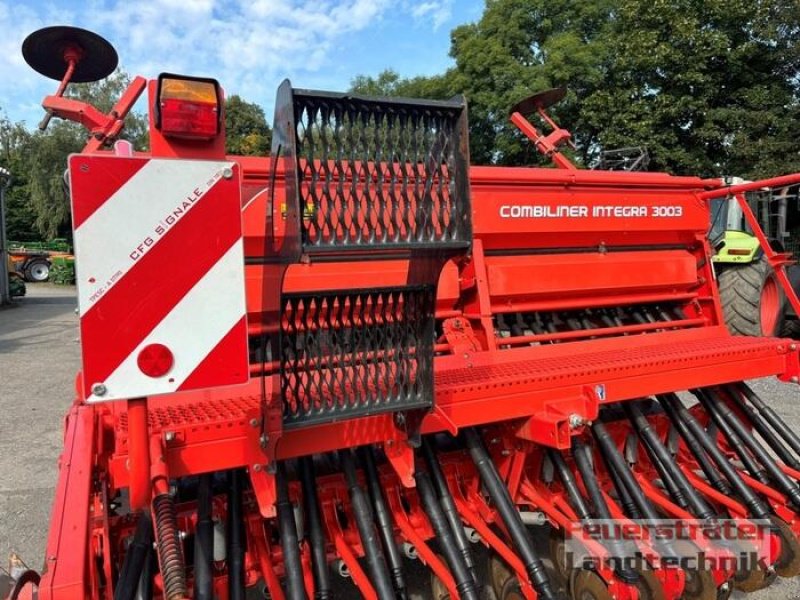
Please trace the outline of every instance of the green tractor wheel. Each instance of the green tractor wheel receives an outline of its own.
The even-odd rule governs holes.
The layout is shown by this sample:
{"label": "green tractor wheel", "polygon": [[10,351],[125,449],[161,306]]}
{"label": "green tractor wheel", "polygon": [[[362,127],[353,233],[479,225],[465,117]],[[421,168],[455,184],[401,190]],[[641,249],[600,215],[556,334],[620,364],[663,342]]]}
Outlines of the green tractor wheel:
{"label": "green tractor wheel", "polygon": [[735,335],[758,336],[777,336],[782,333],[785,320],[786,298],[771,267],[763,260],[758,260],[746,265],[729,266],[722,271],[718,278],[720,294],[725,321],[730,331]]}

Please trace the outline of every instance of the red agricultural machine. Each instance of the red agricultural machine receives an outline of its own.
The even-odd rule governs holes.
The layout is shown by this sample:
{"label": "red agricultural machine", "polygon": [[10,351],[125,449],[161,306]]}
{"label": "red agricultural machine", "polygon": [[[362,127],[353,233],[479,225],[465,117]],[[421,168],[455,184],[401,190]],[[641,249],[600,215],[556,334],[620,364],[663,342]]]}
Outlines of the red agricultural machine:
{"label": "red agricultural machine", "polygon": [[[469,167],[466,102],[377,98],[295,89],[285,81],[278,90],[271,157],[225,156],[222,90],[215,81],[167,74],[149,82],[137,77],[110,115],[61,96],[68,82],[104,78],[116,65],[116,55],[102,37],[62,26],[33,33],[22,50],[34,69],[62,81],[58,94],[43,101],[48,114],[83,122],[93,133],[85,150],[69,159],[83,360],[75,404],[69,410],[43,573],[20,572],[12,597],[66,598],[329,599],[458,598],[620,600],[718,599],[800,574],[800,437],[743,381],[772,375],[795,384],[800,376],[799,351],[792,340],[730,336],[724,325],[708,242],[709,200],[722,197],[741,202],[746,189],[796,184],[800,174],[731,188],[717,181],[655,173],[578,170],[559,149],[571,138],[548,117],[545,109],[564,93],[558,90],[538,94],[514,107],[511,119],[558,168]],[[150,114],[150,152],[140,154],[116,139],[126,112],[146,87]],[[783,281],[783,258],[763,247]],[[552,131],[545,135],[527,119],[537,114]]]}

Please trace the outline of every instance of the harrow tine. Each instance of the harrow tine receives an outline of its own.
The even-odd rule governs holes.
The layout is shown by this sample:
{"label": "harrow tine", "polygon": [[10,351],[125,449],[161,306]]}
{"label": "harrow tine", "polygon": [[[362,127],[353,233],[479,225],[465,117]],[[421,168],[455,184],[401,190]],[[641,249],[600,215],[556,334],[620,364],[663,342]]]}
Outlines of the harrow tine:
{"label": "harrow tine", "polygon": [[436,495],[429,474],[417,469],[415,475],[416,485],[423,507],[436,535],[441,552],[443,553],[454,578],[459,598],[463,600],[478,600],[479,596],[472,576],[463,556],[458,549],[448,521]]}
{"label": "harrow tine", "polygon": [[[699,519],[708,520],[715,518],[715,512],[690,483],[683,472],[676,466],[669,452],[643,413],[638,402],[627,402],[624,406],[630,420],[644,444],[652,463],[658,470],[665,482],[670,481],[673,489],[672,496],[677,505],[688,507]],[[680,500],[684,502],[683,506]]]}
{"label": "harrow tine", "polygon": [[463,430],[465,443],[485,488],[492,500],[512,540],[513,545],[521,558],[531,583],[539,596],[544,600],[556,600],[557,596],[546,573],[545,568],[532,543],[528,536],[524,523],[511,498],[508,489],[504,484],[489,455],[478,432],[472,428]]}
{"label": "harrow tine", "polygon": [[[800,454],[800,439],[773,410],[760,399],[744,382],[728,387],[729,394],[748,417],[753,425],[762,437],[766,440],[783,462],[794,469],[800,469],[800,462],[778,438],[779,435],[796,453]],[[754,406],[755,410],[746,403],[745,398]],[[770,425],[777,435],[769,429]]]}
{"label": "harrow tine", "polygon": [[309,538],[312,557],[312,567],[314,582],[314,600],[329,600],[332,596],[330,577],[330,573],[328,568],[324,533],[322,525],[322,519],[316,486],[316,479],[314,470],[313,457],[309,456],[300,459],[299,464],[303,495],[304,511],[308,520]]}
{"label": "harrow tine", "polygon": [[[572,443],[572,454],[577,468],[594,509],[594,513],[597,518],[604,520],[612,520],[612,514],[598,483],[591,460],[591,449],[580,438],[574,437]],[[624,582],[630,584],[637,584],[641,576],[618,560],[613,572]],[[620,558],[630,554],[626,550],[626,544],[614,536],[606,542],[613,557]]]}
{"label": "harrow tine", "polygon": [[210,474],[202,474],[199,479],[197,495],[197,522],[195,530],[194,551],[194,600],[213,600],[213,573],[212,569],[213,553],[212,491]]}
{"label": "harrow tine", "polygon": [[408,597],[407,589],[403,572],[402,559],[399,548],[394,537],[394,528],[391,516],[380,483],[373,448],[364,446],[360,450],[368,491],[372,504],[379,532],[392,578],[397,597],[403,600]]}
{"label": "harrow tine", "polygon": [[692,390],[692,392],[712,418],[713,422],[744,465],[745,470],[755,479],[765,485],[769,485],[769,478],[766,471],[752,455],[740,435],[733,427],[731,423],[723,416],[721,411],[722,407],[716,401],[712,400],[706,390]]}
{"label": "harrow tine", "polygon": [[358,482],[354,460],[350,450],[339,451],[340,462],[345,475],[353,513],[365,555],[372,582],[379,600],[392,600],[395,596],[394,591],[386,562],[372,517],[370,506],[365,493]]}
{"label": "harrow tine", "polygon": [[708,405],[714,407],[720,420],[727,423],[750,450],[763,467],[767,474],[767,483],[771,479],[784,494],[789,497],[796,508],[800,506],[800,489],[779,467],[763,446],[761,446],[752,433],[744,425],[737,416],[724,402],[712,397],[709,391],[705,392]]}
{"label": "harrow tine", "polygon": [[276,466],[275,478],[276,482],[276,508],[277,520],[283,554],[286,594],[287,600],[308,600],[303,580],[298,538],[294,512],[289,496],[284,463],[279,462]]}
{"label": "harrow tine", "polygon": [[692,436],[715,463],[729,483],[750,511],[753,517],[760,519],[769,519],[769,511],[766,505],[746,484],[736,470],[699,423],[674,394],[663,395],[658,397],[673,423],[682,423]]}
{"label": "harrow tine", "polygon": [[476,567],[462,522],[446,481],[441,465],[438,460],[431,445],[430,439],[426,438],[422,442],[422,453],[435,490],[454,537],[455,544],[469,570],[472,580],[477,584]]}

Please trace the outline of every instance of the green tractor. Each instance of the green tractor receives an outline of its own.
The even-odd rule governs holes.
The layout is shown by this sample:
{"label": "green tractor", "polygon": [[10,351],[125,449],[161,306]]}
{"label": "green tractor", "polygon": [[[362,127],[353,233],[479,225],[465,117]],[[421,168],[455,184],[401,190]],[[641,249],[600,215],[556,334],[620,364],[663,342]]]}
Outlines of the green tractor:
{"label": "green tractor", "polygon": [[[756,238],[747,223],[741,208],[735,200],[717,199],[712,203],[712,226],[708,237],[716,252],[713,259],[719,284],[721,300],[727,326],[734,334],[754,336],[795,336],[800,334],[800,321],[788,301]],[[773,250],[792,254],[796,258],[800,249],[800,207],[797,187],[747,193],[747,200]],[[785,269],[793,288],[800,292],[800,266],[790,265]],[[744,182],[740,179],[734,178],[727,183],[733,185]]]}

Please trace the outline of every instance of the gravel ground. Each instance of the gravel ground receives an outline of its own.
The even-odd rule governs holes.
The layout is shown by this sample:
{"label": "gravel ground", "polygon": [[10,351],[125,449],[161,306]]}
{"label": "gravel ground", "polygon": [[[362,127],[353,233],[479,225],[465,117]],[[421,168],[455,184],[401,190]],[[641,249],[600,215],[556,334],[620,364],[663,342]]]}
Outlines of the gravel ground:
{"label": "gravel ground", "polygon": [[[8,308],[0,308],[0,561],[12,550],[20,554],[31,567],[38,568],[42,562],[57,471],[56,464],[61,449],[62,418],[72,400],[73,380],[79,365],[74,288],[38,284],[28,286],[28,296]],[[800,406],[797,388],[772,379],[754,382],[754,386],[793,427],[800,428]],[[800,578],[791,581],[780,580],[767,590],[745,596],[752,600],[783,599],[800,599]],[[414,579],[425,577],[420,570]],[[737,593],[734,597],[746,597]]]}
{"label": "gravel ground", "polygon": [[43,559],[49,516],[57,473],[57,460],[62,448],[62,419],[72,400],[73,380],[78,369],[77,318],[74,313],[76,302],[74,288],[28,283],[28,295],[10,307],[0,308],[0,559],[3,563],[10,550],[14,550],[34,568],[40,567]]}

